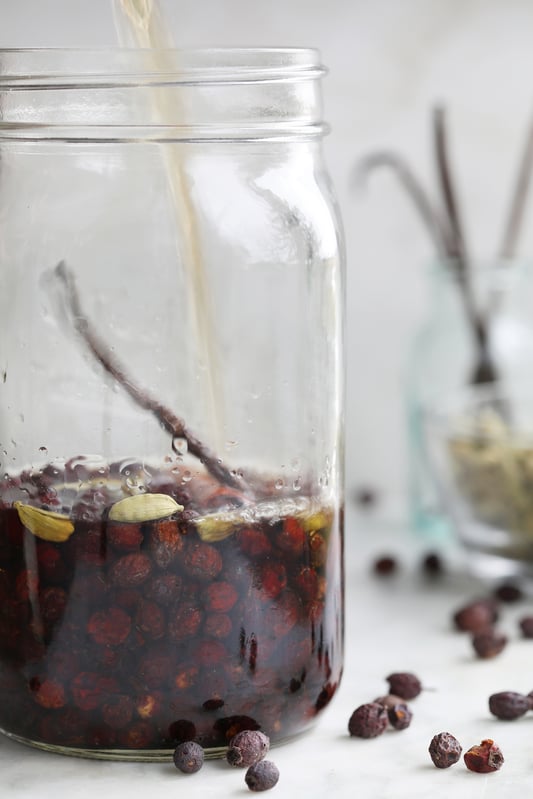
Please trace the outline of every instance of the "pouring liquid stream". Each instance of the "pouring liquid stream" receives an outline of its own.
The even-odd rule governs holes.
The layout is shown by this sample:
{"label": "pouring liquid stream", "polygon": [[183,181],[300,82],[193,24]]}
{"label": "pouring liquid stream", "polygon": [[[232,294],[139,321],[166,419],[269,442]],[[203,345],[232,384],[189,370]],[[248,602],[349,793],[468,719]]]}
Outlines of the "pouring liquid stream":
{"label": "pouring liquid stream", "polygon": [[[189,304],[193,321],[194,339],[200,365],[201,393],[204,398],[209,429],[206,435],[216,450],[222,450],[224,443],[223,399],[221,389],[218,352],[213,327],[213,307],[202,253],[197,221],[191,197],[186,167],[176,144],[166,144],[163,149],[167,177],[172,198],[175,221],[176,248],[183,262],[188,286]],[[168,26],[164,22],[157,0],[113,0],[115,24],[121,46],[134,46],[145,51],[146,66],[148,70],[167,74],[176,73],[175,53],[171,59],[168,52],[174,47]],[[176,119],[177,110],[182,123],[186,122],[183,106],[176,109],[176,92],[170,93],[163,87],[154,90],[154,107],[159,124],[164,125]]]}

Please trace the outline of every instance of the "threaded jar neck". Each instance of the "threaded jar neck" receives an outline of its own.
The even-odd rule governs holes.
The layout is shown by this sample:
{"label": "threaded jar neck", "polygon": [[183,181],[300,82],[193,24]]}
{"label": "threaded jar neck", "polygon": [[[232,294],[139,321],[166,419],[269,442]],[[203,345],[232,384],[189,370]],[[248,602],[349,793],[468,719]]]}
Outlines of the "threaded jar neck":
{"label": "threaded jar neck", "polygon": [[72,50],[66,49],[0,50],[0,139],[128,140],[199,141],[217,139],[249,140],[314,138],[324,134],[320,81],[325,72],[317,50],[299,48],[263,48],[257,49],[149,50]]}

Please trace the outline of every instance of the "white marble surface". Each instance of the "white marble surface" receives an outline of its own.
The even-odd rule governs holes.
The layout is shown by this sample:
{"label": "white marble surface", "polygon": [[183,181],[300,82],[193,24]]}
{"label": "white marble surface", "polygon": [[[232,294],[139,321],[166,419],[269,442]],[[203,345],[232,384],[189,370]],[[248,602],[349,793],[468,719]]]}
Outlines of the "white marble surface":
{"label": "white marble surface", "polygon": [[[533,775],[532,714],[514,722],[500,722],[489,715],[486,698],[495,691],[512,689],[527,692],[533,688],[533,642],[519,639],[515,620],[533,605],[528,601],[505,608],[501,626],[509,633],[510,643],[500,656],[487,662],[473,658],[468,638],[450,629],[450,611],[479,591],[479,586],[456,571],[438,583],[428,584],[417,571],[419,553],[404,531],[374,529],[370,521],[351,519],[347,528],[347,591],[346,668],[341,689],[315,729],[303,738],[274,750],[270,755],[281,771],[280,781],[271,795],[283,799],[322,799],[328,795],[341,799],[426,799],[429,794],[435,799],[509,799],[528,795]],[[36,751],[0,737],[0,794],[3,799],[94,799],[94,795],[165,798],[182,794],[190,798],[250,796],[241,770],[233,769],[221,761],[210,761],[197,775],[183,776],[170,764],[128,764],[78,760]],[[410,704],[415,715],[410,728],[401,732],[389,731],[379,738],[366,741],[348,737],[347,721],[354,707],[386,691],[385,675],[397,670],[409,670],[418,674],[428,689]],[[447,730],[455,734],[465,749],[490,736],[500,745],[506,759],[501,771],[487,775],[469,773],[462,762],[443,772],[433,767],[426,749],[434,733]],[[393,580],[377,580],[369,571],[369,563],[383,551],[393,551],[401,558],[402,570]]]}

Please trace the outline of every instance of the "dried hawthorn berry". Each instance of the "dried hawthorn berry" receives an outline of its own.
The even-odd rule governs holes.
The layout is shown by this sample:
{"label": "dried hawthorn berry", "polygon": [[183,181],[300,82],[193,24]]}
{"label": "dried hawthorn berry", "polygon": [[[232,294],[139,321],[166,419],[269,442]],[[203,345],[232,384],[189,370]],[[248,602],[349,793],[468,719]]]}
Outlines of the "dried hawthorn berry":
{"label": "dried hawthorn berry", "polygon": [[40,576],[48,583],[60,583],[65,579],[67,571],[62,555],[55,545],[45,542],[39,542],[37,553],[38,568]]}
{"label": "dried hawthorn berry", "polygon": [[389,722],[394,729],[401,730],[408,728],[411,722],[413,714],[409,707],[404,703],[398,703],[389,708],[387,712]]}
{"label": "dried hawthorn berry", "polygon": [[121,729],[127,726],[130,722],[132,718],[134,709],[132,700],[127,696],[123,694],[112,698],[102,706],[102,717],[104,722],[113,729]]}
{"label": "dried hawthorn berry", "polygon": [[287,577],[284,565],[278,561],[270,561],[263,564],[259,568],[256,583],[260,591],[269,599],[276,599],[286,587],[287,583]]}
{"label": "dried hawthorn berry", "polygon": [[148,583],[145,589],[146,596],[157,603],[166,607],[177,602],[181,596],[183,583],[182,579],[178,574],[169,573],[167,574],[160,574],[152,578]]}
{"label": "dried hawthorn berry", "polygon": [[444,571],[444,565],[441,556],[437,553],[430,552],[423,557],[421,565],[422,571],[429,577],[437,577],[442,575]]}
{"label": "dried hawthorn berry", "polygon": [[471,602],[457,610],[453,616],[453,621],[456,628],[461,631],[472,632],[480,631],[492,626],[498,620],[498,612],[496,602],[492,599],[479,599]]}
{"label": "dried hawthorn berry", "polygon": [[136,628],[142,633],[154,640],[161,638],[165,633],[166,629],[165,624],[165,617],[163,611],[156,603],[149,600],[142,600],[138,607],[135,622]]}
{"label": "dried hawthorn berry", "polygon": [[489,698],[489,708],[491,713],[499,719],[508,720],[514,720],[525,714],[530,708],[530,701],[529,697],[520,693],[509,691],[494,693]]}
{"label": "dried hawthorn berry", "polygon": [[30,682],[30,690],[35,701],[44,708],[49,709],[57,709],[63,707],[66,701],[64,688],[61,684],[54,680],[48,679],[41,681],[35,679]]}
{"label": "dried hawthorn berry", "polygon": [[518,586],[512,583],[504,583],[496,588],[494,591],[495,598],[502,602],[510,604],[515,603],[523,599],[524,595],[522,589]]}
{"label": "dried hawthorn berry", "polygon": [[173,757],[174,764],[178,770],[183,773],[190,774],[198,772],[202,767],[204,763],[204,751],[201,745],[193,741],[184,741],[177,746],[174,752]]}
{"label": "dried hawthorn berry", "polygon": [[216,581],[207,585],[204,598],[205,606],[208,611],[213,612],[226,613],[232,609],[238,598],[238,594],[236,589],[231,583],[224,581]]}
{"label": "dried hawthorn berry", "polygon": [[143,541],[143,535],[139,525],[131,523],[116,523],[114,522],[109,524],[107,531],[107,541],[112,548],[120,552],[134,552],[139,550]]}
{"label": "dried hawthorn berry", "polygon": [[131,618],[125,611],[118,607],[111,607],[103,611],[97,612],[92,615],[88,623],[87,630],[89,634],[97,644],[108,645],[114,646],[123,643],[127,638],[131,629]]}
{"label": "dried hawthorn berry", "polygon": [[382,734],[386,729],[388,722],[387,710],[381,704],[375,703],[365,703],[354,710],[349,720],[348,729],[351,736],[365,738],[373,738]]}
{"label": "dried hawthorn berry", "polygon": [[478,657],[485,659],[490,659],[500,654],[507,644],[508,640],[506,636],[492,629],[488,629],[474,634],[472,638],[472,645]]}
{"label": "dried hawthorn berry", "polygon": [[318,576],[314,568],[303,566],[294,577],[294,585],[299,595],[305,600],[312,600],[318,598],[319,586]]}
{"label": "dried hawthorn berry", "polygon": [[523,637],[529,639],[533,638],[533,615],[522,617],[519,621],[519,626]]}
{"label": "dried hawthorn berry", "polygon": [[248,767],[258,762],[264,758],[268,751],[270,746],[270,740],[265,734],[257,730],[245,730],[238,733],[230,740],[228,749],[226,755],[227,762],[233,766]]}
{"label": "dried hawthorn berry", "polygon": [[183,549],[185,544],[185,540],[179,529],[177,521],[169,519],[164,519],[152,524],[149,541],[149,547],[153,560],[160,569],[166,569],[176,558]]}
{"label": "dried hawthorn berry", "polygon": [[206,616],[204,626],[204,630],[207,635],[214,638],[223,639],[227,637],[231,633],[233,626],[231,619],[228,615],[220,613],[213,613]]}
{"label": "dried hawthorn berry", "polygon": [[150,558],[146,555],[142,553],[136,553],[123,556],[114,563],[111,569],[111,581],[122,588],[129,588],[136,587],[146,582],[152,571],[152,564]]}
{"label": "dried hawthorn berry", "polygon": [[223,565],[222,557],[218,549],[208,543],[202,542],[191,542],[186,551],[183,563],[183,567],[189,576],[202,581],[209,581],[215,579],[222,569]]}
{"label": "dried hawthorn berry", "polygon": [[500,769],[504,761],[503,755],[499,747],[490,739],[481,740],[481,744],[471,747],[464,755],[464,761],[467,768],[472,771],[480,773],[489,773]]}
{"label": "dried hawthorn berry", "polygon": [[378,496],[376,491],[374,489],[367,487],[360,487],[355,490],[354,495],[354,500],[359,507],[363,508],[368,509],[372,507],[376,504]]}
{"label": "dried hawthorn berry", "polygon": [[398,566],[396,558],[388,555],[384,555],[377,558],[373,563],[373,570],[376,575],[381,576],[389,576],[397,572]]}
{"label": "dried hawthorn berry", "polygon": [[277,783],[279,779],[279,770],[272,761],[263,760],[249,767],[245,775],[245,781],[248,787],[251,791],[258,792],[268,790],[274,787]]}
{"label": "dried hawthorn berry", "polygon": [[447,732],[442,732],[434,736],[431,741],[429,747],[429,754],[435,766],[442,769],[447,768],[457,763],[460,758],[462,752],[462,748],[457,739],[451,734]]}
{"label": "dried hawthorn berry", "polygon": [[307,538],[307,534],[298,520],[293,517],[288,517],[283,522],[280,530],[275,537],[276,546],[286,555],[294,558],[299,557],[302,553],[306,544]]}
{"label": "dried hawthorn berry", "polygon": [[183,601],[176,604],[169,613],[168,622],[168,633],[171,639],[175,641],[180,642],[195,635],[200,627],[203,617],[202,613],[195,601]]}
{"label": "dried hawthorn berry", "polygon": [[272,549],[271,541],[262,530],[251,527],[239,530],[236,534],[236,541],[239,548],[242,552],[252,558],[262,557],[270,553]]}
{"label": "dried hawthorn berry", "polygon": [[406,672],[391,673],[387,678],[389,685],[389,692],[398,696],[405,700],[410,700],[416,698],[422,690],[422,685],[419,679],[414,674]]}

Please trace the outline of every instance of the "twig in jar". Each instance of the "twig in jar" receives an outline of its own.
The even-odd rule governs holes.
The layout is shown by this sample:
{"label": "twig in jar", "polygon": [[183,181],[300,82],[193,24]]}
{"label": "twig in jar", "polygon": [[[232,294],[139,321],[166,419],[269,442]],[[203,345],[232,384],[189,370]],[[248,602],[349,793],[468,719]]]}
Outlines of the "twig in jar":
{"label": "twig in jar", "polygon": [[222,484],[234,488],[242,488],[242,486],[217,456],[190,432],[182,420],[134,382],[120,362],[94,330],[88,318],[82,309],[77,288],[73,274],[62,260],[56,267],[54,273],[64,287],[72,324],[84,341],[92,354],[105,370],[109,374],[121,385],[137,405],[153,413],[165,430],[171,434],[173,441],[178,438],[185,439],[189,453],[200,460],[211,475]]}

